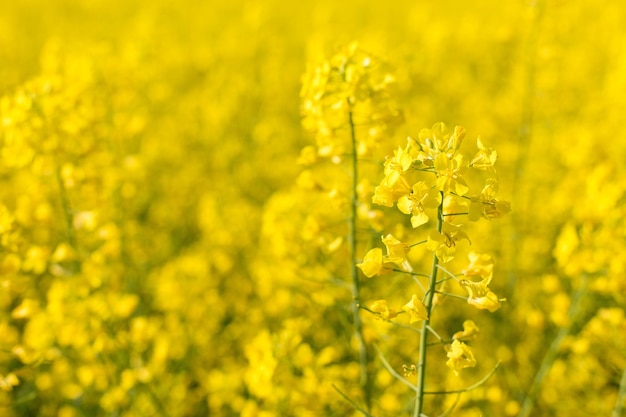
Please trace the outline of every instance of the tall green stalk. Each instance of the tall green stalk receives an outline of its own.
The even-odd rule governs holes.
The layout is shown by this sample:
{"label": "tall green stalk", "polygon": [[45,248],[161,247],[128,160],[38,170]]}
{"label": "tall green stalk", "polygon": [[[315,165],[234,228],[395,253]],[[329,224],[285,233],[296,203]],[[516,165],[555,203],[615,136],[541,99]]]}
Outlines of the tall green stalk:
{"label": "tall green stalk", "polygon": [[367,347],[363,336],[362,323],[360,313],[360,284],[358,271],[356,254],[357,250],[357,220],[358,198],[357,190],[358,180],[358,166],[357,143],[356,134],[352,111],[348,113],[351,137],[351,157],[352,179],[350,201],[350,211],[348,237],[348,243],[350,255],[352,290],[353,301],[352,304],[354,329],[354,333],[359,345],[360,382],[363,392],[368,411],[371,405],[370,386],[368,367],[368,356]]}
{"label": "tall green stalk", "polygon": [[544,356],[540,366],[535,376],[526,396],[523,401],[517,417],[529,417],[531,414],[535,405],[536,399],[540,393],[545,380],[557,357],[565,339],[570,335],[574,321],[578,317],[578,313],[581,305],[581,301],[586,291],[587,285],[587,278],[583,275],[583,281],[574,296],[568,314],[570,319],[570,323],[560,328],[556,336],[552,342]]}
{"label": "tall green stalk", "polygon": [[[417,386],[418,392],[416,396],[416,400],[414,412],[414,417],[419,417],[422,413],[425,388],[426,363],[429,327],[437,278],[438,266],[439,261],[435,253],[433,257],[431,272],[429,279],[429,288],[426,297],[425,305],[427,312],[427,319],[422,322],[422,326],[420,338]],[[441,193],[441,202],[438,207],[437,224],[437,231],[441,234],[443,223],[443,193]]]}

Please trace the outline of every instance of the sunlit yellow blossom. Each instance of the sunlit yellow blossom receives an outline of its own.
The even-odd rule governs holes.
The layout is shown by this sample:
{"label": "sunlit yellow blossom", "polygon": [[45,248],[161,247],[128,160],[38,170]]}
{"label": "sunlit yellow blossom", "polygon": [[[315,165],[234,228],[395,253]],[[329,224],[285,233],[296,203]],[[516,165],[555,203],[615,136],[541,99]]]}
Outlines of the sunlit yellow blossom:
{"label": "sunlit yellow blossom", "polygon": [[490,281],[493,275],[493,271],[494,265],[493,258],[488,254],[482,254],[472,251],[468,255],[469,261],[469,265],[461,272],[467,277],[479,277]]}
{"label": "sunlit yellow blossom", "polygon": [[373,248],[367,252],[364,258],[362,263],[357,264],[357,267],[359,267],[367,277],[373,277],[373,276],[386,274],[392,272],[392,267],[384,264],[386,263],[383,260],[383,250],[380,248]]}
{"label": "sunlit yellow blossom", "polygon": [[437,208],[441,201],[441,193],[437,190],[430,186],[424,181],[419,181],[413,185],[412,193],[404,195],[397,201],[397,206],[400,211],[406,214],[411,214],[411,223],[413,228],[416,228],[428,222],[429,218],[426,213],[426,209]]}
{"label": "sunlit yellow blossom", "polygon": [[402,175],[411,167],[413,160],[411,156],[407,151],[407,150],[400,147],[394,151],[394,156],[386,158],[384,166],[384,173],[387,179],[388,183],[392,185],[395,184],[400,177]]}
{"label": "sunlit yellow blossom", "polygon": [[386,246],[387,250],[387,254],[385,258],[386,263],[387,262],[393,263],[406,269],[407,262],[407,258],[406,256],[410,250],[410,246],[407,244],[402,242],[390,234],[382,237],[382,243]]}
{"label": "sunlit yellow blossom", "polygon": [[465,320],[463,324],[463,330],[455,333],[451,338],[461,341],[469,341],[475,339],[480,330],[472,320]]}
{"label": "sunlit yellow blossom", "polygon": [[447,127],[443,122],[438,122],[430,129],[422,129],[419,133],[419,140],[422,150],[425,154],[425,158],[431,160],[435,158],[440,153],[444,153],[451,157],[460,147],[465,136],[465,129],[457,125],[452,133],[449,132]]}
{"label": "sunlit yellow blossom", "polygon": [[469,219],[472,221],[477,221],[482,217],[488,219],[492,219],[501,217],[511,211],[511,207],[510,202],[498,200],[496,196],[498,188],[497,180],[493,178],[489,178],[480,195],[470,197]]}
{"label": "sunlit yellow blossom", "polygon": [[436,255],[441,263],[447,263],[453,259],[456,251],[456,245],[458,241],[463,239],[469,242],[469,238],[466,233],[460,230],[460,225],[454,225],[444,221],[442,228],[442,232],[432,231],[429,233],[426,245],[427,249],[434,251]]}
{"label": "sunlit yellow blossom", "polygon": [[479,137],[477,141],[478,152],[477,153],[468,166],[478,169],[490,172],[495,173],[494,165],[497,159],[497,153],[494,149],[489,147],[485,147]]}
{"label": "sunlit yellow blossom", "polygon": [[383,255],[382,249],[378,248],[372,249],[366,253],[362,263],[356,264],[366,276],[371,277],[378,275],[382,275],[391,272],[393,268],[390,264],[394,264],[408,271],[413,270],[408,261],[406,256],[410,249],[409,245],[400,241],[392,235],[389,234],[381,238],[387,250],[387,255]]}
{"label": "sunlit yellow blossom", "polygon": [[411,187],[407,180],[403,177],[399,177],[394,183],[390,183],[386,176],[375,189],[374,195],[372,199],[372,202],[379,205],[390,207],[401,197],[410,193],[411,191]]}
{"label": "sunlit yellow blossom", "polygon": [[469,294],[468,300],[468,304],[472,305],[479,309],[487,310],[491,312],[497,311],[501,305],[499,299],[495,293],[493,293],[487,286],[490,280],[486,280],[479,282],[475,282],[467,280],[462,280],[458,282],[462,287],[466,288]]}
{"label": "sunlit yellow blossom", "polygon": [[462,171],[464,167],[463,154],[456,154],[453,158],[444,153],[439,153],[434,161],[434,168],[437,173],[437,186],[439,190],[445,193],[454,193],[461,196],[465,195],[469,189],[468,185],[462,175]]}
{"label": "sunlit yellow blossom", "polygon": [[458,371],[465,368],[476,366],[476,361],[472,352],[469,346],[459,340],[455,339],[452,344],[445,347],[447,352],[448,361],[445,364],[458,375]]}
{"label": "sunlit yellow blossom", "polygon": [[426,308],[422,302],[417,296],[418,295],[413,294],[411,300],[406,304],[401,309],[409,314],[411,324],[418,321],[428,319],[428,314]]}
{"label": "sunlit yellow blossom", "polygon": [[369,308],[372,312],[377,313],[377,316],[384,320],[389,320],[397,317],[398,313],[395,309],[390,309],[386,300],[377,300],[370,305]]}

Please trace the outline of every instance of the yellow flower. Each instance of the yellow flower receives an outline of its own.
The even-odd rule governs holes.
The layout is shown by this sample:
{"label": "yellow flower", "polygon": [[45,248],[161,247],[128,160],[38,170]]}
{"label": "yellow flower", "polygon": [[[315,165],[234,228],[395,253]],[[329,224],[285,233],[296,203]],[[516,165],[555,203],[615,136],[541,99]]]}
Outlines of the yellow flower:
{"label": "yellow flower", "polygon": [[465,276],[470,277],[479,277],[483,279],[487,279],[490,281],[493,275],[493,271],[494,265],[493,259],[490,255],[486,254],[481,254],[471,251],[468,256],[470,261],[468,267],[462,271]]}
{"label": "yellow flower", "polygon": [[478,137],[477,142],[478,151],[477,153],[470,163],[469,166],[477,169],[495,173],[494,165],[497,159],[497,152],[493,148],[484,146]]}
{"label": "yellow flower", "polygon": [[411,187],[405,177],[401,176],[394,181],[388,177],[383,178],[380,184],[375,188],[374,195],[371,202],[388,207],[392,207],[395,202],[401,197],[410,193],[411,191]]}
{"label": "yellow flower", "polygon": [[455,333],[452,337],[453,339],[461,341],[467,341],[475,339],[480,330],[472,320],[465,320],[463,324],[463,330]]}
{"label": "yellow flower", "polygon": [[369,308],[372,312],[376,313],[378,317],[384,320],[389,320],[397,317],[398,313],[395,309],[390,309],[386,300],[377,300],[371,304]]}
{"label": "yellow flower", "polygon": [[511,206],[509,202],[505,201],[499,201],[496,197],[498,187],[496,178],[487,179],[487,183],[482,190],[480,195],[470,197],[469,221],[477,221],[482,217],[488,219],[492,219],[501,217],[511,211]]}
{"label": "yellow flower", "polygon": [[410,249],[410,246],[400,241],[389,233],[387,236],[383,236],[382,240],[387,250],[387,255],[383,256],[383,251],[379,248],[375,248],[368,251],[365,256],[362,263],[356,265],[369,277],[390,273],[393,269],[389,264],[393,263],[406,270],[411,272],[412,268],[408,261],[406,256]]}
{"label": "yellow flower", "polygon": [[457,241],[464,239],[469,242],[469,238],[466,233],[460,230],[460,226],[445,222],[444,221],[442,228],[442,232],[432,231],[429,233],[426,245],[427,249],[434,251],[437,257],[441,263],[446,263],[452,260],[456,251],[456,245]]}
{"label": "yellow flower", "polygon": [[334,55],[320,65],[309,69],[305,74],[301,94],[303,123],[304,127],[317,133],[318,156],[335,156],[343,154],[349,146],[349,135],[345,135],[346,127],[351,123],[359,129],[357,149],[359,154],[363,154],[372,148],[398,124],[404,119],[391,96],[395,79],[383,62],[359,47],[357,43],[353,42],[341,49]]}
{"label": "yellow flower", "polygon": [[428,320],[428,314],[426,308],[422,302],[417,296],[418,295],[413,294],[411,300],[406,304],[402,308],[402,310],[408,313],[410,318],[410,324],[422,320]]}
{"label": "yellow flower", "polygon": [[0,389],[4,391],[12,391],[13,387],[18,385],[19,384],[19,380],[17,376],[13,373],[10,373],[5,376],[0,376]]}
{"label": "yellow flower", "polygon": [[387,262],[393,263],[401,267],[407,268],[407,258],[406,256],[410,250],[410,246],[407,244],[402,242],[389,233],[387,236],[382,237],[382,240],[387,249],[387,255],[384,260]]}
{"label": "yellow flower", "polygon": [[496,294],[491,291],[488,287],[493,277],[493,258],[489,255],[470,252],[469,256],[470,262],[467,268],[462,273],[467,277],[480,277],[481,281],[464,280],[458,281],[462,287],[466,288],[469,294],[468,303],[479,309],[483,309],[494,312],[500,308],[500,301]]}
{"label": "yellow flower", "polygon": [[388,180],[390,184],[394,184],[400,177],[404,173],[411,167],[413,160],[409,152],[408,153],[409,144],[405,150],[400,147],[394,151],[394,156],[392,157],[387,156],[384,166],[384,175]]}
{"label": "yellow flower", "polygon": [[428,222],[429,218],[425,211],[428,208],[437,208],[441,202],[441,195],[439,191],[430,186],[425,181],[419,181],[413,185],[413,190],[411,194],[407,194],[403,196],[398,200],[397,205],[398,209],[405,214],[412,214],[411,223],[413,228],[416,228]]}
{"label": "yellow flower", "polygon": [[455,339],[451,345],[447,345],[445,348],[447,352],[448,361],[446,363],[447,366],[454,371],[456,375],[458,375],[458,371],[464,368],[473,367],[476,365],[476,361],[470,347],[466,345],[466,344]]}
{"label": "yellow flower", "polygon": [[437,185],[440,191],[447,193],[454,193],[462,196],[466,194],[469,188],[461,174],[464,167],[463,155],[458,154],[453,157],[451,157],[444,153],[439,153],[434,161],[434,167],[437,173]]}
{"label": "yellow flower", "polygon": [[475,282],[467,280],[462,280],[458,283],[467,289],[469,294],[468,301],[469,304],[474,306],[479,309],[487,310],[491,312],[497,311],[501,305],[499,299],[496,294],[491,291],[487,286],[490,280],[484,280],[480,282]]}
{"label": "yellow flower", "polygon": [[386,274],[392,272],[392,268],[386,265],[383,260],[383,252],[381,248],[375,248],[368,251],[365,256],[362,263],[357,264],[357,265],[367,277],[373,277],[373,276]]}
{"label": "yellow flower", "polygon": [[459,148],[465,136],[465,129],[460,126],[456,126],[453,133],[449,133],[446,125],[442,122],[438,122],[430,129],[422,129],[419,133],[419,141],[422,146],[422,148],[432,159],[437,153],[442,152],[452,156]]}

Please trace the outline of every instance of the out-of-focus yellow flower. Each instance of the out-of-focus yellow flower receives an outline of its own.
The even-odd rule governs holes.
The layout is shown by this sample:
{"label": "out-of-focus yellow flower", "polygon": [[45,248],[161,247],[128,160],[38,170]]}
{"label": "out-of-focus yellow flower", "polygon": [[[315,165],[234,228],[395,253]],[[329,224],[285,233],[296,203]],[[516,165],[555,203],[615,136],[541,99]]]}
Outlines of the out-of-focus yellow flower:
{"label": "out-of-focus yellow flower", "polygon": [[465,279],[458,282],[462,287],[466,288],[469,294],[468,303],[479,309],[483,309],[494,312],[500,308],[500,301],[496,294],[491,291],[488,287],[492,279],[494,266],[493,259],[490,255],[484,254],[480,254],[476,252],[470,252],[469,257],[470,262],[467,268],[463,270],[463,274],[467,277],[472,278],[480,278],[480,281],[476,281]]}
{"label": "out-of-focus yellow flower", "polygon": [[0,390],[5,391],[12,391],[13,387],[19,385],[19,380],[17,376],[13,373],[12,372],[4,376],[0,375]]}
{"label": "out-of-focus yellow flower", "polygon": [[470,161],[469,166],[477,169],[495,173],[494,165],[497,159],[497,152],[493,148],[489,147],[485,147],[479,137],[477,143],[478,151],[474,158]]}
{"label": "out-of-focus yellow flower", "polygon": [[491,177],[481,191],[480,195],[470,197],[469,217],[470,221],[477,221],[482,217],[488,219],[492,219],[501,217],[507,214],[511,211],[511,204],[507,201],[499,200],[496,198],[498,187],[497,180]]}
{"label": "out-of-focus yellow flower", "polygon": [[470,320],[465,320],[463,324],[463,330],[455,333],[452,337],[453,339],[461,341],[469,341],[475,339],[480,330],[476,325],[474,321]]}
{"label": "out-of-focus yellow flower", "polygon": [[446,363],[447,366],[454,371],[454,373],[458,375],[458,371],[465,368],[476,366],[476,361],[472,352],[469,346],[455,338],[451,345],[446,345],[445,348],[447,352],[448,361]]}
{"label": "out-of-focus yellow flower", "polygon": [[392,268],[386,265],[383,260],[383,250],[380,248],[373,248],[367,252],[364,258],[362,263],[357,264],[357,265],[367,277],[371,277],[385,274],[392,272]]}
{"label": "out-of-focus yellow flower", "polygon": [[404,119],[391,97],[390,90],[396,79],[387,69],[382,61],[360,48],[356,41],[342,48],[334,55],[320,65],[310,68],[305,74],[301,91],[303,124],[306,128],[316,133],[318,150],[318,155],[331,157],[343,154],[350,146],[350,137],[346,134],[348,126],[357,130],[357,153],[362,154],[367,153],[385,135]]}
{"label": "out-of-focus yellow flower", "polygon": [[494,264],[493,259],[490,254],[482,254],[472,251],[468,255],[469,261],[469,265],[461,272],[467,277],[479,277],[483,279],[491,280],[493,273]]}
{"label": "out-of-focus yellow flower", "polygon": [[572,255],[574,254],[580,245],[580,238],[575,226],[571,223],[567,223],[562,228],[558,236],[553,252],[558,264],[563,268],[567,268],[569,266]]}
{"label": "out-of-focus yellow flower", "polygon": [[406,304],[402,308],[402,310],[408,313],[410,318],[410,324],[422,320],[428,320],[428,314],[426,308],[422,302],[417,296],[416,294],[413,294],[411,300]]}
{"label": "out-of-focus yellow flower", "polygon": [[25,319],[31,317],[35,313],[39,311],[39,301],[32,299],[24,299],[11,313],[11,317],[15,319]]}
{"label": "out-of-focus yellow flower", "polygon": [[462,280],[458,282],[462,287],[466,288],[469,294],[468,301],[469,304],[474,306],[479,309],[483,309],[492,312],[497,311],[501,305],[498,296],[487,287],[489,280],[484,280],[480,282],[475,282],[467,280]]}
{"label": "out-of-focus yellow flower", "polygon": [[378,317],[384,320],[389,320],[397,317],[398,313],[395,309],[390,309],[386,300],[377,300],[372,303],[369,308],[372,312],[376,313]]}

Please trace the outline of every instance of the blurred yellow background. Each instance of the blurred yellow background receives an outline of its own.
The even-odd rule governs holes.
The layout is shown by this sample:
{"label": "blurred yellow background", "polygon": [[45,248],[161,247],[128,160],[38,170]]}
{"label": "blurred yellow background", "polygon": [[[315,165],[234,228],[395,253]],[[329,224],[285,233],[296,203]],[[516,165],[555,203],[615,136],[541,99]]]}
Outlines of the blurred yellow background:
{"label": "blurred yellow background", "polygon": [[[360,416],[334,389],[333,383],[359,402],[358,372],[351,332],[350,293],[341,272],[346,258],[323,248],[315,213],[331,210],[298,186],[300,148],[314,143],[314,136],[301,128],[300,93],[303,74],[352,40],[390,65],[397,81],[395,97],[405,120],[371,157],[375,166],[409,137],[439,121],[466,127],[471,141],[478,137],[499,151],[500,194],[512,203],[511,215],[472,228],[472,248],[492,252],[497,265],[492,287],[508,301],[494,314],[443,304],[437,325],[450,336],[467,317],[480,322],[481,334],[473,346],[479,365],[456,376],[445,367],[445,353],[434,354],[428,367],[434,386],[458,389],[480,380],[499,360],[503,365],[487,383],[460,398],[452,416],[517,416],[547,351],[555,356],[546,371],[531,416],[607,416],[616,406],[626,364],[624,174],[626,139],[621,129],[626,111],[626,6],[614,1],[343,1],[119,1],[3,1],[0,8],[0,410],[1,416]],[[368,338],[383,350],[396,369],[416,358],[417,338],[363,314]],[[407,415],[412,394],[374,358],[374,416]],[[403,285],[391,280],[364,285],[363,299],[385,298]],[[456,400],[453,396],[430,399],[429,415],[439,415]]]}

